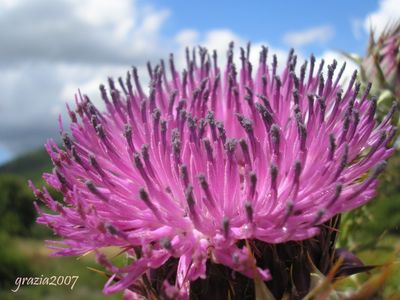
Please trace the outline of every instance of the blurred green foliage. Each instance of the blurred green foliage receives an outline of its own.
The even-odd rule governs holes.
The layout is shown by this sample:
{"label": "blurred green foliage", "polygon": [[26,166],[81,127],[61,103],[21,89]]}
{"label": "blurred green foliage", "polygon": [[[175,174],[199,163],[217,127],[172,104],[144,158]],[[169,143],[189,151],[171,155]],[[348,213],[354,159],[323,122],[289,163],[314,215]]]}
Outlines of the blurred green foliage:
{"label": "blurred green foliage", "polygon": [[15,245],[10,237],[4,232],[0,232],[0,245],[2,245],[0,248],[0,288],[2,289],[9,288],[18,276],[24,275],[25,276],[29,276],[34,275],[30,267],[28,259],[22,255],[22,254],[15,250]]}
{"label": "blurred green foliage", "polygon": [[[51,250],[47,248],[43,240],[28,238],[15,237],[13,238],[8,238],[9,249],[14,253],[13,256],[24,262],[24,266],[20,266],[20,263],[8,258],[8,267],[15,268],[13,273],[9,272],[6,279],[8,282],[0,288],[0,300],[11,300],[59,299],[89,300],[102,299],[114,300],[122,298],[121,293],[106,298],[102,293],[102,288],[105,283],[107,278],[96,273],[88,269],[88,267],[99,268],[95,261],[94,255],[88,255],[80,258],[72,257],[50,257]],[[10,290],[16,288],[15,281],[17,277],[40,276],[42,275],[46,277],[55,276],[80,276],[72,290],[69,286],[62,285],[58,286],[21,286],[19,290],[15,293]],[[19,270],[14,267],[19,265]],[[0,262],[1,267],[4,262]],[[2,254],[0,249],[0,256]]]}
{"label": "blurred green foliage", "polygon": [[33,205],[34,198],[31,191],[27,186],[25,181],[16,175],[0,175],[0,226],[3,232],[10,234],[26,235],[30,233],[30,229],[35,220],[36,214]]}
{"label": "blurred green foliage", "polygon": [[[57,239],[47,227],[34,223],[37,215],[33,205],[35,199],[26,182],[30,179],[39,186],[45,184],[41,178],[42,172],[50,172],[52,168],[51,161],[44,150],[38,150],[16,159],[0,167],[0,300],[63,299],[91,300],[98,299],[121,299],[123,295],[117,294],[106,298],[102,293],[102,286],[106,283],[106,278],[86,268],[88,267],[99,268],[92,254],[80,259],[73,257],[50,257],[51,250],[46,247],[44,239]],[[62,275],[63,276],[72,275],[80,276],[73,290],[65,286],[22,286],[15,294],[11,291],[15,286],[15,281],[17,277]],[[50,193],[57,199],[61,197],[56,191],[49,189]]]}
{"label": "blurred green foliage", "polygon": [[0,167],[0,174],[10,174],[17,175],[27,180],[29,179],[35,182],[40,182],[41,180],[42,173],[52,171],[52,166],[51,161],[47,153],[44,149],[38,149],[38,150],[27,153],[1,166]]}
{"label": "blurred green foliage", "polygon": [[344,214],[342,220],[342,225],[340,237],[340,245],[354,251],[365,249],[369,249],[377,247],[377,242],[387,234],[391,234],[400,240],[400,151],[397,151],[389,160],[385,172],[381,175],[377,195],[371,202],[364,206],[348,213]]}

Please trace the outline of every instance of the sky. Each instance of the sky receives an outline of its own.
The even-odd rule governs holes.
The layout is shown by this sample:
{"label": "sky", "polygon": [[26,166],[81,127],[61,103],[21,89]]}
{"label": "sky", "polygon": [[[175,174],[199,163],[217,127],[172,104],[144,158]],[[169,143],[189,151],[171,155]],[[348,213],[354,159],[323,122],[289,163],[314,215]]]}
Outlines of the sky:
{"label": "sky", "polygon": [[293,47],[302,60],[313,53],[319,58],[344,60],[339,53],[343,50],[354,53],[363,54],[367,45],[369,28],[374,28],[377,34],[383,30],[386,23],[400,19],[400,9],[399,0],[308,1],[243,1],[123,0],[0,0],[0,164],[20,154],[42,146],[48,138],[58,138],[58,115],[66,116],[65,103],[73,103],[75,95],[79,89],[101,107],[98,90],[99,84],[106,81],[108,76],[124,76],[133,64],[146,81],[145,63],[149,61],[156,63],[162,58],[167,58],[170,52],[175,53],[178,67],[183,64],[184,47],[201,45],[218,50],[223,59],[229,41],[233,41],[240,46],[250,41],[256,51],[262,45],[268,46],[271,52],[277,53],[278,59],[285,59],[288,50]]}

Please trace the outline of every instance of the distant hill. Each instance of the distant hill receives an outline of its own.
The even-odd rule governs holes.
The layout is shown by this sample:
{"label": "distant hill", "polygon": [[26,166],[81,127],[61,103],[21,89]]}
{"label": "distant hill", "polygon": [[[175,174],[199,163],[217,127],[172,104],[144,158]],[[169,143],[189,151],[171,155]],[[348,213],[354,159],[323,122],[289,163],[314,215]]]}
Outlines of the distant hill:
{"label": "distant hill", "polygon": [[0,166],[0,174],[12,174],[20,176],[27,180],[30,179],[36,182],[40,180],[43,172],[48,172],[52,170],[52,166],[51,161],[47,153],[44,149],[39,149],[34,151],[24,154],[16,158],[15,159]]}

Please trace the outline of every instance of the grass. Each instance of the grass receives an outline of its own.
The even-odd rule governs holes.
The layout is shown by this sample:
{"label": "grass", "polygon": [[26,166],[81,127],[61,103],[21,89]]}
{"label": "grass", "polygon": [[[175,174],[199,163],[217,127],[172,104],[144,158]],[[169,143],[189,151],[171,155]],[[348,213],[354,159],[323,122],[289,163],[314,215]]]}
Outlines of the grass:
{"label": "grass", "polygon": [[[10,282],[10,286],[0,291],[0,299],[8,300],[11,299],[23,300],[27,299],[31,300],[40,299],[50,300],[54,299],[67,300],[73,299],[80,300],[109,299],[109,300],[118,299],[122,299],[122,293],[120,293],[107,297],[102,294],[102,289],[107,279],[99,274],[88,269],[87,267],[100,268],[95,262],[94,255],[90,255],[84,256],[79,259],[75,257],[49,257],[51,251],[46,247],[43,241],[23,238],[13,238],[13,242],[14,250],[18,252],[29,261],[30,266],[34,274],[37,276],[43,275],[45,277],[63,275],[61,276],[74,275],[80,276],[72,290],[67,286],[21,286],[17,293],[10,290],[16,288],[14,282]],[[24,273],[19,275],[24,278]]]}

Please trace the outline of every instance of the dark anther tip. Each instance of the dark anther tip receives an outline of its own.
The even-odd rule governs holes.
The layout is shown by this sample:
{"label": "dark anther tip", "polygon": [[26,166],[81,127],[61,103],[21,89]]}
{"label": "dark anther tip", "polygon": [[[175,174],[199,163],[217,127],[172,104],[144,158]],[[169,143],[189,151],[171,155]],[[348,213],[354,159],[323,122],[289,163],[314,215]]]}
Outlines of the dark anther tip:
{"label": "dark anther tip", "polygon": [[228,138],[225,144],[225,148],[228,153],[233,153],[235,151],[237,143],[237,140],[233,138],[230,138],[229,140]]}
{"label": "dark anther tip", "polygon": [[147,191],[146,193],[145,187],[144,189],[143,187],[139,189],[139,195],[140,199],[144,201],[144,202],[148,202],[149,201],[149,197]]}
{"label": "dark anther tip", "polygon": [[254,186],[256,184],[257,180],[257,176],[255,172],[254,171],[250,171],[249,173],[250,183]]}

